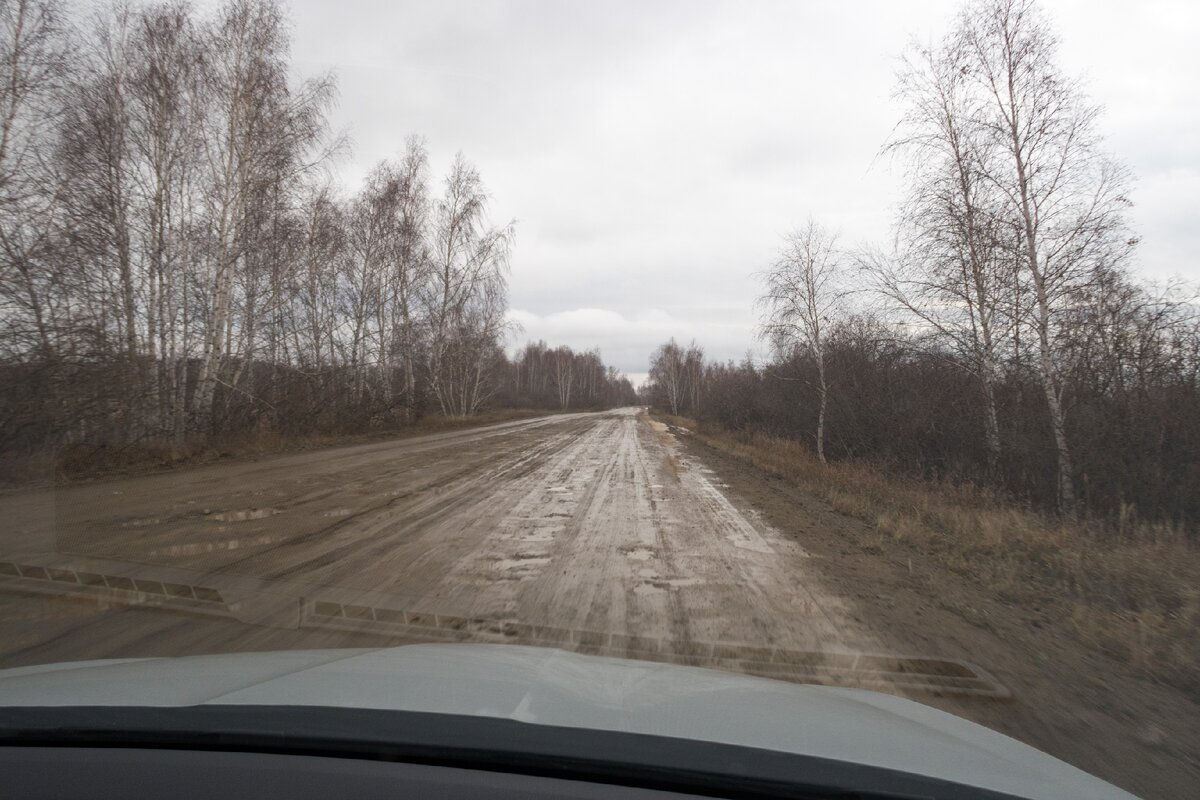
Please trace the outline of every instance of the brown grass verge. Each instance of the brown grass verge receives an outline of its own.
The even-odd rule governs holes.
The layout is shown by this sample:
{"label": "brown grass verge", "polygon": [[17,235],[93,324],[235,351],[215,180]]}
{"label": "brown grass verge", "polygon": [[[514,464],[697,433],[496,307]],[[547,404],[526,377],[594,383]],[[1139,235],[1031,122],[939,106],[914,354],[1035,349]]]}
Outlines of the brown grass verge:
{"label": "brown grass verge", "polygon": [[484,412],[472,417],[462,418],[431,415],[414,424],[353,434],[324,434],[284,435],[270,430],[218,437],[193,437],[178,443],[150,442],[118,447],[81,444],[32,454],[0,453],[0,490],[75,483],[108,477],[135,475],[220,462],[250,459],[276,454],[405,438],[562,413],[548,410],[510,409]]}
{"label": "brown grass verge", "polygon": [[1082,642],[1142,676],[1160,680],[1200,697],[1200,551],[1177,525],[1141,522],[1128,515],[1114,521],[1085,520],[1066,522],[1043,515],[976,487],[939,484],[893,475],[864,463],[844,462],[823,465],[799,442],[758,434],[732,433],[683,418],[655,415],[668,424],[687,429],[698,441],[817,495],[839,512],[866,522],[882,534],[900,540],[994,594],[1001,602],[1053,610]]}

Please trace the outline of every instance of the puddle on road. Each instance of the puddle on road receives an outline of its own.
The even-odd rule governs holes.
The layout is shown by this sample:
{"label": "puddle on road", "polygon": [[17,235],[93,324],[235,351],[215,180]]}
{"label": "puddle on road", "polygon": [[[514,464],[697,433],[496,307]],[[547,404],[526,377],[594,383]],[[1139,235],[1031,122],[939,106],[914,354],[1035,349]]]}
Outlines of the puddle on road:
{"label": "puddle on road", "polygon": [[120,527],[127,528],[134,528],[161,524],[167,521],[164,517],[150,517],[148,518],[134,519],[122,523]]}
{"label": "puddle on road", "polygon": [[181,544],[150,550],[147,555],[152,556],[185,556],[200,555],[215,552],[233,550],[267,545],[282,541],[288,537],[277,535],[262,535],[253,537],[246,537],[213,542]]}
{"label": "puddle on road", "polygon": [[528,554],[519,554],[512,558],[501,558],[496,560],[495,565],[496,569],[507,574],[508,578],[521,578],[532,577],[540,573],[543,567],[549,564],[551,558],[545,553],[532,553]]}
{"label": "puddle on road", "polygon": [[669,579],[654,578],[644,580],[633,589],[633,593],[639,595],[651,595],[662,594],[679,588],[699,585],[705,582],[699,578],[675,578]]}
{"label": "puddle on road", "polygon": [[322,516],[329,518],[337,518],[349,516],[355,513],[355,509],[345,508],[340,508],[323,512]]}
{"label": "puddle on road", "polygon": [[253,508],[255,509],[235,510],[206,513],[205,519],[212,521],[227,522],[235,522],[264,519],[279,513],[279,509],[269,508]]}

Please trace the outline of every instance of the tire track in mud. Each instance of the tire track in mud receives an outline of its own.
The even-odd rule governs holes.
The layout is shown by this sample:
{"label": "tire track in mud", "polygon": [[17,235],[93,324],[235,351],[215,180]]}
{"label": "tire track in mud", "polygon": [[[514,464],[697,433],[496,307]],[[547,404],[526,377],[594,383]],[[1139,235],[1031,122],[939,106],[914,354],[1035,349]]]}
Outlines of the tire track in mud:
{"label": "tire track in mud", "polygon": [[[311,493],[302,489],[315,479],[311,472],[292,476],[291,481],[266,490],[275,496],[269,499],[274,514],[258,524],[235,523],[219,530],[242,541],[273,532],[275,540],[263,546],[203,554],[189,558],[186,554],[152,557],[154,537],[166,540],[212,537],[200,511],[192,510],[182,515],[162,515],[140,530],[138,538],[119,540],[110,529],[105,536],[95,536],[89,549],[94,554],[108,554],[144,563],[186,567],[212,573],[241,574],[271,579],[302,577],[306,570],[337,564],[371,546],[362,533],[389,529],[408,516],[418,525],[425,515],[435,522],[439,513],[453,512],[478,484],[510,471],[532,468],[544,448],[553,446],[558,436],[545,437],[525,446],[524,428],[487,436],[505,435],[512,441],[498,440],[477,454],[459,452],[480,442],[460,436],[437,448],[439,469],[429,463],[430,446],[420,448],[415,454],[400,445],[385,471],[364,475],[364,468],[345,470],[333,488]],[[363,497],[385,497],[385,501],[359,508]],[[237,505],[232,500],[248,492],[238,490],[217,506]],[[575,421],[565,427],[572,429],[587,423]],[[492,458],[494,449],[501,449],[499,462]],[[265,490],[253,491],[257,497]]]}
{"label": "tire track in mud", "polygon": [[[301,577],[310,581],[339,583],[339,576],[352,575],[361,568],[377,567],[388,556],[395,557],[398,550],[419,541],[428,546],[405,565],[410,575],[417,574],[427,565],[436,564],[449,544],[448,537],[427,542],[425,534],[440,531],[447,533],[449,518],[460,517],[484,519],[494,514],[504,499],[486,490],[505,480],[515,480],[531,472],[555,451],[566,445],[569,434],[559,434],[537,443],[529,450],[515,454],[511,461],[497,466],[482,460],[474,462],[431,485],[407,492],[404,498],[416,500],[412,506],[393,507],[390,501],[371,511],[383,512],[368,525],[348,526],[336,525],[329,528],[346,528],[344,540],[339,546],[270,574],[272,578]],[[323,567],[334,567],[333,574],[324,575],[316,571]],[[488,514],[480,513],[483,506],[488,508]],[[359,520],[370,512],[355,516]]]}
{"label": "tire track in mud", "polygon": [[615,421],[603,420],[554,453],[541,467],[522,476],[507,486],[495,487],[506,499],[494,496],[484,504],[504,508],[504,513],[495,515],[482,534],[479,546],[452,565],[442,581],[444,593],[461,595],[470,591],[473,596],[465,598],[468,608],[498,616],[511,615],[521,606],[526,616],[542,618],[545,609],[550,609],[560,619],[580,603],[563,604],[528,587],[548,571],[550,564],[569,569],[570,558],[564,557],[563,545],[579,536],[579,508],[589,506],[599,484],[589,461],[601,462],[592,456],[615,427]]}
{"label": "tire track in mud", "polygon": [[[352,510],[331,523],[284,541],[270,551],[252,555],[227,566],[244,569],[276,561],[263,575],[270,578],[296,577],[308,570],[348,563],[345,559],[370,562],[371,558],[433,525],[446,515],[464,509],[472,503],[470,493],[506,474],[531,469],[547,447],[552,447],[558,437],[548,437],[527,448],[499,454],[502,460],[490,459],[491,451],[476,453],[442,452],[436,466],[408,453],[401,452],[385,473],[368,478],[365,484],[354,484],[352,491],[360,495],[386,498],[383,502]],[[337,493],[336,506],[352,505],[355,497]],[[438,470],[432,468],[447,463],[451,466]]]}
{"label": "tire track in mud", "polygon": [[[206,472],[203,482],[181,477],[171,492],[156,495],[137,487],[162,488],[162,480],[121,482],[121,489],[137,496],[133,507],[118,513],[121,500],[110,497],[95,520],[71,521],[85,533],[120,520],[141,520],[136,526],[103,530],[100,543],[127,559],[258,580],[335,591],[338,603],[372,605],[371,595],[388,594],[408,612],[440,614],[465,621],[451,636],[552,628],[604,639],[633,657],[643,657],[647,641],[661,654],[761,650],[879,652],[868,631],[849,623],[849,609],[821,588],[809,556],[723,493],[695,459],[683,458],[673,435],[636,409],[574,416],[421,442],[371,446],[362,452],[310,453],[256,472],[240,465],[222,483]],[[164,612],[137,610],[103,615],[107,625],[145,626],[144,636],[122,629],[120,635],[86,634],[95,651],[66,657],[103,657],[147,649],[190,652],[273,646],[330,646],[372,633],[385,642],[409,641],[424,634],[373,623],[374,612],[355,622],[356,632],[295,628],[287,635],[235,621],[161,622]],[[258,548],[191,555],[149,555],[165,541],[188,544],[211,534],[194,506],[236,510],[260,499],[276,511],[227,524],[224,535],[281,537]],[[181,510],[191,515],[185,526],[171,516]]]}
{"label": "tire track in mud", "polygon": [[[493,487],[497,493],[484,506],[502,508],[504,496],[521,495],[505,515],[496,515],[495,530],[483,533],[478,547],[447,570],[442,596],[459,598],[463,613],[521,624],[546,625],[638,637],[665,637],[684,643],[697,639],[805,649],[872,649],[870,633],[841,621],[842,604],[823,595],[812,578],[812,566],[803,550],[739,511],[702,472],[702,464],[680,459],[672,435],[653,430],[644,416],[625,414],[597,424],[528,477]],[[522,527],[542,532],[539,547],[531,549],[519,534]],[[497,572],[497,563],[513,574]]]}

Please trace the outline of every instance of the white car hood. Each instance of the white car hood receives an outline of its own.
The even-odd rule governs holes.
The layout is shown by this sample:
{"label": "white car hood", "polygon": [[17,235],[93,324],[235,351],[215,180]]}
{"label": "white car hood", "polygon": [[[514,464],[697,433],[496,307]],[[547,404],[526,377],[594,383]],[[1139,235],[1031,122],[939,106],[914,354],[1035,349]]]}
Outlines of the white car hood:
{"label": "white car hood", "polygon": [[78,662],[0,671],[0,706],[109,706],[276,705],[369,708],[497,717],[530,723],[629,732],[732,744],[865,764],[929,776],[1029,798],[1131,798],[1129,794],[1005,735],[918,703],[871,691],[800,685],[691,667],[589,656],[536,647],[477,644],[433,644],[370,650],[291,651],[190,657]]}

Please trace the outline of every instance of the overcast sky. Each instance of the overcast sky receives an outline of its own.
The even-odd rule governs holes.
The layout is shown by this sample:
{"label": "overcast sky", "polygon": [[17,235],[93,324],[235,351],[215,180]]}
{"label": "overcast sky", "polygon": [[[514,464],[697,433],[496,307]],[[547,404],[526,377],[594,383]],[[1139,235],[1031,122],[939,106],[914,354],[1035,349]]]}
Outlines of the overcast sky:
{"label": "overcast sky", "polygon": [[[293,0],[294,59],[301,74],[333,70],[342,96],[333,122],[351,136],[354,154],[340,165],[343,179],[353,186],[374,162],[397,155],[411,132],[427,137],[435,170],[442,173],[457,149],[477,164],[493,197],[493,221],[518,220],[510,288],[511,315],[531,337],[582,348],[600,345],[606,361],[640,379],[652,347],[669,337],[695,339],[717,358],[738,358],[754,344],[755,273],[769,263],[783,233],[811,215],[836,230],[846,245],[887,240],[899,175],[889,162],[875,157],[901,113],[891,98],[897,57],[912,36],[927,41],[942,34],[959,3],[953,0],[848,2],[636,2]],[[1200,4],[1194,0],[1142,1],[1052,0],[1046,3],[1062,39],[1064,67],[1087,78],[1092,96],[1107,107],[1102,126],[1110,146],[1136,173],[1134,222],[1143,239],[1138,267],[1151,278],[1200,278],[1200,47]]]}

